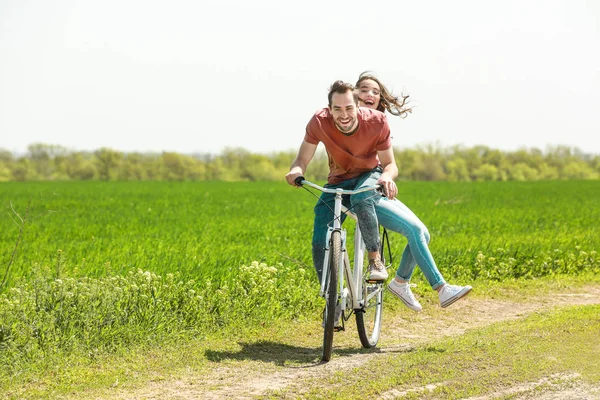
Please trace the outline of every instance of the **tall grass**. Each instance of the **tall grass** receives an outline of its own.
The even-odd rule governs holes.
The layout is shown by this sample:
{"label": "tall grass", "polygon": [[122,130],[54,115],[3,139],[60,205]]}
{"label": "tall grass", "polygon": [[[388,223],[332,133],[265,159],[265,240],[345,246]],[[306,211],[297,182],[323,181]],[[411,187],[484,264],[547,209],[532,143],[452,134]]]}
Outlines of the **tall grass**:
{"label": "tall grass", "polygon": [[154,345],[179,339],[203,336],[222,328],[236,326],[260,326],[278,318],[293,319],[316,311],[318,306],[316,289],[311,277],[303,270],[279,265],[275,267],[255,262],[240,267],[237,278],[228,283],[213,281],[210,277],[200,281],[182,280],[179,273],[169,273],[163,276],[147,271],[131,271],[127,274],[96,278],[54,278],[48,269],[36,268],[32,278],[20,282],[0,296],[0,375],[10,376],[31,364],[48,362],[69,354],[86,354],[92,358],[97,354],[122,350],[138,344]]}

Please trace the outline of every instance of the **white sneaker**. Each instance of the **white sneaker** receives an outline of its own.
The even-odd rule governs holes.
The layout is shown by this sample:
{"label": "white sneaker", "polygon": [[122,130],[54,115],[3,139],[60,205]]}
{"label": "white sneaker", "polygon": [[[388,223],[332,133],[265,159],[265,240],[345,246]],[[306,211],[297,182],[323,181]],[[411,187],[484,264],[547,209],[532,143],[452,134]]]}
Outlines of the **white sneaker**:
{"label": "white sneaker", "polygon": [[368,270],[370,273],[369,280],[380,281],[385,281],[388,277],[388,273],[383,262],[379,259],[369,260]]}
{"label": "white sneaker", "polygon": [[464,297],[469,294],[472,289],[472,286],[459,286],[455,285],[445,284],[442,288],[438,293],[440,302],[442,308],[448,307],[456,301]]}
{"label": "white sneaker", "polygon": [[407,282],[400,283],[393,279],[388,285],[388,289],[395,295],[402,300],[407,307],[415,311],[419,312],[422,310],[422,306],[420,304],[416,299],[413,294],[411,290],[411,286],[417,286],[414,284],[410,284]]}

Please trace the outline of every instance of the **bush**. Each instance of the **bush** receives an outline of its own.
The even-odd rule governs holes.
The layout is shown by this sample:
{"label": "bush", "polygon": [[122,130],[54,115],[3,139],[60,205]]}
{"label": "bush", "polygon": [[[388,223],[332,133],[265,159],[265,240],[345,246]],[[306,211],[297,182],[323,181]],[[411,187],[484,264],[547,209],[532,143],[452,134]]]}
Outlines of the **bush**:
{"label": "bush", "polygon": [[0,295],[0,363],[6,370],[17,369],[20,364],[27,363],[56,354],[78,351],[91,355],[104,351],[111,351],[137,343],[156,343],[163,338],[206,334],[234,324],[249,325],[270,321],[275,318],[289,319],[315,312],[318,302],[316,281],[303,270],[279,265],[275,267],[253,261],[249,266],[240,266],[240,274],[232,282],[220,283],[207,278],[203,282],[181,281],[179,274],[168,274],[163,277],[147,271],[131,271],[127,274],[98,278],[49,278],[49,270],[38,268],[33,278],[18,284]]}
{"label": "bush", "polygon": [[471,266],[455,265],[448,269],[448,273],[465,281],[476,279],[499,281],[512,278],[521,279],[529,279],[547,276],[566,275],[577,275],[587,271],[600,272],[600,259],[596,251],[584,251],[578,248],[573,252],[565,252],[558,249],[529,256],[525,255],[516,256],[507,249],[499,248],[487,255],[480,251],[474,256],[474,261]]}

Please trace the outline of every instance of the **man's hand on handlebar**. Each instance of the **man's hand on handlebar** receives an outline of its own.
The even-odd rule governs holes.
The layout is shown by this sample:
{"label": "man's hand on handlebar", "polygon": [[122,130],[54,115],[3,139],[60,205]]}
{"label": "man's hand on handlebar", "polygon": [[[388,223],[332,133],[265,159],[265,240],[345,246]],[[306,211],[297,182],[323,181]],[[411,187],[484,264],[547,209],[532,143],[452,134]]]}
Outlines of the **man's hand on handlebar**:
{"label": "man's hand on handlebar", "polygon": [[293,168],[286,176],[286,180],[290,185],[295,186],[301,186],[297,181],[299,177],[300,178],[304,179],[303,176],[303,172],[301,169],[297,168]]}

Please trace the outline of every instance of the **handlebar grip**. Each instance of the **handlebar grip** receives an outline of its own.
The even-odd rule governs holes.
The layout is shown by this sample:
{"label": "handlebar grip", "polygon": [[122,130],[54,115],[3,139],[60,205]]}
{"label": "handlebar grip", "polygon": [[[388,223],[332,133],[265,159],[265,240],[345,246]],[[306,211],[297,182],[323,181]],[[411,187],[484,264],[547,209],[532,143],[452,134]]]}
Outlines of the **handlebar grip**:
{"label": "handlebar grip", "polygon": [[302,181],[306,180],[305,179],[304,176],[301,176],[297,177],[294,181],[295,185],[298,186],[302,186]]}

